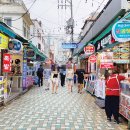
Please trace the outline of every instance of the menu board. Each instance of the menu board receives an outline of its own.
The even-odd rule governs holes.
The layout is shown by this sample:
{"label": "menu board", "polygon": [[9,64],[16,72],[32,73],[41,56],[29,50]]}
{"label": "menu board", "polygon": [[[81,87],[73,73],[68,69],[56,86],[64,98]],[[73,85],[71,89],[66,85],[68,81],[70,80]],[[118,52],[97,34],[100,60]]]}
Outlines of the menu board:
{"label": "menu board", "polygon": [[114,47],[113,50],[113,62],[118,63],[122,63],[120,64],[126,63],[130,63],[129,56],[130,58],[130,52],[129,54],[130,50],[130,46],[128,42],[126,43],[124,43]]}

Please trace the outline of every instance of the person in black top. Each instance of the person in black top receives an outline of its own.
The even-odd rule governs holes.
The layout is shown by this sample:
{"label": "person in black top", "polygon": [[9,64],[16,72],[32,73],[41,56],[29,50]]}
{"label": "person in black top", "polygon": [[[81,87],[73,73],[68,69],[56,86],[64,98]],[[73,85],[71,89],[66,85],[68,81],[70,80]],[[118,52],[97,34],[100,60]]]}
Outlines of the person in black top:
{"label": "person in black top", "polygon": [[40,67],[38,69],[37,73],[38,79],[38,83],[39,87],[43,85],[43,72],[44,70],[42,65],[40,65]]}
{"label": "person in black top", "polygon": [[84,79],[85,70],[83,69],[77,69],[76,71],[78,83],[78,93],[83,93],[80,91],[82,91]]}

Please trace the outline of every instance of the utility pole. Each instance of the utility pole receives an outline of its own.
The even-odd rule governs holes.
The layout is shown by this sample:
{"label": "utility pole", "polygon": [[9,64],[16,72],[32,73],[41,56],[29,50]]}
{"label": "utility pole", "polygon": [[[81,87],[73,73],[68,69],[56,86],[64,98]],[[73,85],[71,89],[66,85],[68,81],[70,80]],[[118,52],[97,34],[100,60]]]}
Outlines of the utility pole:
{"label": "utility pole", "polygon": [[[72,0],[58,0],[58,10],[60,6],[62,10],[64,6],[66,10],[67,7],[70,7],[71,13],[71,18],[67,21],[66,32],[70,34],[71,34],[71,43],[75,42],[74,41],[73,34],[74,36],[74,25],[73,12],[73,4]],[[71,49],[72,53],[73,55],[73,49]],[[61,1],[61,2],[60,3],[60,1]],[[67,2],[68,2],[68,3],[67,4]]]}

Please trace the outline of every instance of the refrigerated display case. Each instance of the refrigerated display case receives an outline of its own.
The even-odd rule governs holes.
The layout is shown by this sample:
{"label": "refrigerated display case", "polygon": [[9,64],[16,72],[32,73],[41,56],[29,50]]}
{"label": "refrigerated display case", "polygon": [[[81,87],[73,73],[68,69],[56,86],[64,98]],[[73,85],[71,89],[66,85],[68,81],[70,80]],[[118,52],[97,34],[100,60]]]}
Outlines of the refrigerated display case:
{"label": "refrigerated display case", "polygon": [[126,81],[122,81],[121,84],[121,88],[120,103],[120,111],[119,111],[121,115],[123,115],[126,119],[130,120],[130,83]]}

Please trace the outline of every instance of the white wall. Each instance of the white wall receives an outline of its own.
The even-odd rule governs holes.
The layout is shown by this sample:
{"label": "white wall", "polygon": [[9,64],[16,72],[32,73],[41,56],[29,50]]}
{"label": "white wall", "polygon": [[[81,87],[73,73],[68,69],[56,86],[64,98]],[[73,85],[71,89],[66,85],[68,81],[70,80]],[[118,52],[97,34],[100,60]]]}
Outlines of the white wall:
{"label": "white wall", "polygon": [[[34,45],[38,48],[38,42],[41,46],[41,52],[44,52],[45,48],[44,50],[45,46],[45,42],[43,39],[42,41],[43,37],[44,34],[42,33],[44,33],[42,28],[42,24],[40,27],[39,22],[38,20],[33,20],[33,24],[35,25],[31,25],[30,28],[30,32],[32,36],[30,37],[33,37],[31,40]],[[40,33],[41,37],[41,40],[40,38],[39,36],[38,38],[38,33]]]}

